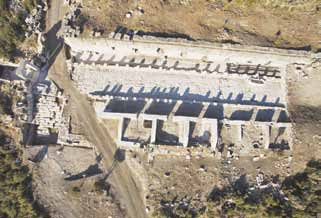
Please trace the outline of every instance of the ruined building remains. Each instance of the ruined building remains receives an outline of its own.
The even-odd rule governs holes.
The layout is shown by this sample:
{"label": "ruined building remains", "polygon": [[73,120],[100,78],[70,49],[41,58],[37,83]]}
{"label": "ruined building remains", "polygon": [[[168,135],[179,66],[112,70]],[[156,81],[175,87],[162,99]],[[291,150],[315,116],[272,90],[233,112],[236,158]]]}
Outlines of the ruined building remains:
{"label": "ruined building remains", "polygon": [[292,64],[305,64],[311,61],[311,53],[258,47],[245,47],[233,45],[220,45],[196,42],[165,40],[161,41],[148,38],[129,40],[99,38],[95,39],[66,38],[66,43],[70,48],[71,58],[68,65],[71,77],[80,91],[95,100],[95,110],[100,119],[118,119],[118,143],[125,147],[130,147],[146,145],[179,145],[184,147],[195,146],[201,146],[208,147],[214,151],[220,151],[223,145],[237,147],[239,155],[245,154],[254,149],[291,149],[291,125],[287,110],[287,97],[286,76],[288,66]]}

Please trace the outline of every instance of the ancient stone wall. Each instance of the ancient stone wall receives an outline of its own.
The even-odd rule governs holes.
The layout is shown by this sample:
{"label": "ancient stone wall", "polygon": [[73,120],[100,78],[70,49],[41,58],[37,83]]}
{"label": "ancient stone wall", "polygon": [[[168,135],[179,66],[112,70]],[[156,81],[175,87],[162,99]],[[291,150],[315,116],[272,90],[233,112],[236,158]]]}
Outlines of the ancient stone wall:
{"label": "ancient stone wall", "polygon": [[146,56],[157,56],[161,57],[166,56],[169,58],[197,60],[202,60],[205,62],[227,62],[243,64],[255,63],[254,64],[283,66],[290,63],[308,63],[314,55],[312,53],[304,51],[288,50],[260,47],[223,44],[211,44],[203,42],[194,42],[189,41],[179,42],[170,40],[166,41],[143,39],[145,40],[123,40],[103,38],[92,39],[74,38],[66,38],[65,42],[70,46],[73,51],[78,52],[89,51],[108,54],[109,53],[138,54]]}

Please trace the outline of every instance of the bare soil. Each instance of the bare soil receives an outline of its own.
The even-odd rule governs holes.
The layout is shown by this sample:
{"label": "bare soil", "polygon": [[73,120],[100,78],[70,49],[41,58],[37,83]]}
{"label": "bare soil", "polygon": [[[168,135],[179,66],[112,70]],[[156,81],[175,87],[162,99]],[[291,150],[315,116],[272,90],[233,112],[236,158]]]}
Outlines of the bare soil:
{"label": "bare soil", "polygon": [[[137,0],[133,1],[125,0],[111,0],[107,1],[103,0],[83,0],[83,14],[88,18],[87,29],[95,28],[99,30],[103,30],[107,33],[114,31],[120,26],[135,30],[141,30],[147,32],[159,33],[159,35],[173,34],[179,37],[190,37],[194,39],[204,40],[216,42],[225,42],[266,46],[289,48],[312,49],[317,50],[321,48],[321,5],[321,0],[302,0],[298,1],[272,0],[261,0],[257,1],[243,0]],[[127,18],[125,14],[129,12],[132,16]]]}
{"label": "bare soil", "polygon": [[[32,164],[34,196],[46,211],[48,211],[51,217],[56,218],[61,217],[90,218],[111,218],[124,217],[123,213],[112,197],[106,194],[95,191],[94,184],[98,179],[98,174],[91,177],[82,178],[72,181],[64,180],[72,175],[76,175],[86,170],[89,166],[93,166],[97,163],[95,157],[93,150],[87,149],[66,147],[62,150],[58,147],[49,147],[48,152],[41,162]],[[34,147],[27,150],[30,155],[38,149]]]}
{"label": "bare soil", "polygon": [[310,66],[305,67],[301,73],[292,73],[288,74],[288,105],[294,125],[293,129],[295,134],[293,153],[293,163],[292,167],[294,171],[297,171],[303,169],[306,162],[313,158],[321,158],[321,136],[320,132],[321,126],[321,91],[320,87],[321,81],[321,64],[319,60]]}

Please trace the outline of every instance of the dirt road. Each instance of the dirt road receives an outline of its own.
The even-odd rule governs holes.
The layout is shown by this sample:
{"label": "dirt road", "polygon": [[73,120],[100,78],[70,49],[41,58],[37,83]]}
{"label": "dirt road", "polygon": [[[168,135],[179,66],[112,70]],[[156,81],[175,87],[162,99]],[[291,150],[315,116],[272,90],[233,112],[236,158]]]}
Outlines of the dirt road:
{"label": "dirt road", "polygon": [[[55,81],[58,85],[64,89],[65,94],[69,96],[74,105],[77,109],[77,115],[80,119],[84,127],[84,133],[93,144],[95,144],[98,149],[104,156],[104,163],[105,169],[109,169],[112,164],[117,145],[114,142],[106,130],[99,122],[96,117],[95,112],[84,95],[80,94],[78,90],[74,86],[65,73],[58,73],[63,71],[63,69],[59,63],[63,63],[63,56],[61,53],[57,58],[55,63],[52,67],[50,74],[50,78]],[[109,179],[109,180],[115,188],[119,197],[120,202],[123,203],[127,210],[130,217],[136,218],[137,217],[141,218],[146,217],[140,186],[135,180],[131,174],[126,162],[121,162],[114,169]]]}
{"label": "dirt road", "polygon": [[[107,130],[98,121],[94,110],[85,96],[79,93],[79,92],[74,86],[67,74],[65,63],[65,57],[62,51],[60,52],[54,62],[49,71],[49,77],[57,83],[60,87],[64,89],[65,94],[69,96],[72,103],[77,109],[75,112],[84,127],[84,133],[90,142],[91,141],[102,154],[104,158],[104,165],[106,173],[111,166],[117,146],[116,144],[110,136]],[[116,166],[108,179],[108,180],[115,189],[117,196],[121,203],[126,209],[129,217],[136,218],[142,218],[147,217],[143,200],[143,196],[140,188],[140,184],[136,182],[125,160]],[[61,22],[62,8],[60,1],[56,0],[52,0],[50,6],[51,6],[48,12],[47,22],[48,32],[47,36],[49,49],[54,49],[58,41],[56,37],[56,34],[60,27]]]}

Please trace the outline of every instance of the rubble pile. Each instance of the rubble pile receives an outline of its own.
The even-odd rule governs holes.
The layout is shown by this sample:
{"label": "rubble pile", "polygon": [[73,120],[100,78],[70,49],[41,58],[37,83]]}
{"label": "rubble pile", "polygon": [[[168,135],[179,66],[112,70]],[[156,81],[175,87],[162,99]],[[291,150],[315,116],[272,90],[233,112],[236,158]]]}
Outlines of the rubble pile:
{"label": "rubble pile", "polygon": [[71,133],[70,128],[70,123],[71,118],[64,116],[64,109],[67,103],[67,99],[54,83],[46,80],[46,83],[38,83],[34,92],[35,100],[36,101],[35,106],[33,113],[33,119],[32,123],[37,125],[37,136],[49,136],[54,133],[58,135],[58,139],[57,144],[71,146],[76,146],[87,147],[91,148],[92,146],[84,137],[84,136]]}
{"label": "rubble pile", "polygon": [[179,3],[180,5],[187,6],[191,4],[192,0],[180,0]]}
{"label": "rubble pile", "polygon": [[137,7],[136,9],[128,11],[125,15],[126,18],[130,18],[135,15],[136,17],[136,15],[140,16],[144,14],[145,12],[143,8],[141,7]]}
{"label": "rubble pile", "polygon": [[[1,77],[1,72],[0,75],[0,92],[9,92],[8,96],[13,100],[7,105],[11,107],[12,113],[8,114],[9,113],[4,113],[0,114],[0,126],[18,126],[22,123],[28,122],[27,121],[27,99],[26,101],[27,96],[26,91],[27,93],[27,88],[25,82],[20,80],[16,80],[9,78],[10,79]],[[14,74],[14,69],[7,69],[9,74]]]}
{"label": "rubble pile", "polygon": [[80,10],[81,6],[79,3],[74,2],[69,4],[70,6],[70,12],[66,14],[63,20],[63,33],[65,37],[76,37],[80,35],[80,26],[76,24],[76,20],[80,14]]}
{"label": "rubble pile", "polygon": [[13,1],[8,1],[8,8],[12,11],[16,12],[25,11],[24,7],[23,6],[21,1],[17,0],[11,0]]}
{"label": "rubble pile", "polygon": [[70,129],[71,121],[71,117],[68,118],[64,117],[63,124],[59,130],[59,132],[57,144],[59,144],[65,146],[69,146],[86,147],[91,148],[93,147],[91,143],[85,139],[86,138],[82,135],[75,134],[71,133]]}
{"label": "rubble pile", "polygon": [[15,119],[20,122],[24,122],[23,123],[27,122],[28,118],[27,113],[26,113],[28,109],[27,99],[28,97],[27,92],[27,88],[26,84],[22,81],[15,81],[14,83],[17,88],[15,89],[16,95],[18,100],[17,100],[16,104],[13,105],[13,111],[15,115]]}
{"label": "rubble pile", "polygon": [[38,4],[36,8],[32,10],[28,16],[26,17],[25,22],[27,26],[27,29],[24,36],[29,37],[34,33],[38,34],[44,31],[44,25],[43,21],[45,16],[45,14],[48,8],[47,4],[48,3],[44,0],[39,4]]}

